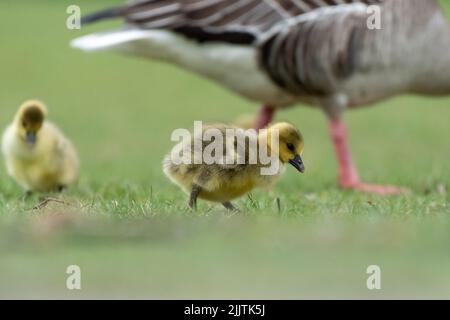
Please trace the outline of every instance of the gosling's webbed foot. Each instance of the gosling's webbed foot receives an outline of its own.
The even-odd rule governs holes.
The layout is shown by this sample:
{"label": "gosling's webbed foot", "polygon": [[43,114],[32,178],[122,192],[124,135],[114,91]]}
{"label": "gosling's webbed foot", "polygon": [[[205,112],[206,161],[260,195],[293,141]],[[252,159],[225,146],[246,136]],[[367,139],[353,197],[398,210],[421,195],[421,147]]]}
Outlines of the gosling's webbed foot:
{"label": "gosling's webbed foot", "polygon": [[235,212],[240,212],[240,210],[234,206],[231,202],[226,202],[222,203],[222,204],[227,210]]}

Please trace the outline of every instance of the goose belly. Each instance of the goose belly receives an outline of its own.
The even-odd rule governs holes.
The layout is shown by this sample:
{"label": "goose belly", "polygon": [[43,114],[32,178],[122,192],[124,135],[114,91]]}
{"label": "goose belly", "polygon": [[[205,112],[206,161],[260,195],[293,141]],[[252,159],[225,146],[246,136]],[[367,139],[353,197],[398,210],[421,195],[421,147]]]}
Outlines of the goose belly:
{"label": "goose belly", "polygon": [[231,90],[251,100],[279,106],[291,104],[296,101],[295,97],[276,86],[259,66],[257,49],[252,46],[237,45],[217,42],[200,43],[167,30],[130,30],[123,30],[102,34],[93,34],[72,41],[72,46],[88,51],[111,50],[131,55],[160,60],[175,64],[195,73],[202,75],[219,83]]}
{"label": "goose belly", "polygon": [[408,91],[409,78],[404,76],[401,71],[397,72],[393,71],[384,70],[384,72],[374,72],[370,74],[356,74],[352,77],[343,83],[339,91],[347,97],[347,106],[352,107],[359,107],[375,103],[377,102]]}

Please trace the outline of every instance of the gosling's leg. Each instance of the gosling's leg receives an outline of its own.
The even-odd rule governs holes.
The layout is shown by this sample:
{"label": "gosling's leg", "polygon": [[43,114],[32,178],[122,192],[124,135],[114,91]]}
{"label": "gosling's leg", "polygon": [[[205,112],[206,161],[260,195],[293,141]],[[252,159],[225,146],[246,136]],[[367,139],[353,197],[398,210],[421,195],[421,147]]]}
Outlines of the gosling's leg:
{"label": "gosling's leg", "polygon": [[228,201],[229,202],[225,202],[221,204],[226,208],[226,209],[230,211],[239,212],[239,208],[238,210],[232,203]]}
{"label": "gosling's leg", "polygon": [[345,189],[352,189],[363,192],[382,194],[396,194],[406,192],[407,189],[389,186],[370,184],[361,182],[356,168],[353,163],[348,146],[347,129],[344,123],[340,119],[336,120],[331,120],[329,124],[330,133],[334,146],[339,168],[338,184]]}
{"label": "gosling's leg", "polygon": [[65,185],[59,185],[57,188],[57,192],[60,193],[61,193],[67,189],[67,186]]}
{"label": "gosling's leg", "polygon": [[201,191],[201,187],[195,184],[193,184],[191,191],[189,205],[190,208],[194,210],[197,210],[197,200],[198,196]]}

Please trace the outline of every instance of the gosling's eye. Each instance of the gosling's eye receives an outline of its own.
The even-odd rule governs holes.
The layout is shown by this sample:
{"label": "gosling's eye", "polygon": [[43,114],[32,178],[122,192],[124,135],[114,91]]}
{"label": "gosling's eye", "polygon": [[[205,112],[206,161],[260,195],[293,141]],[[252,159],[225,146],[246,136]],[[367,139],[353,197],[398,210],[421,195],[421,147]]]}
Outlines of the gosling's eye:
{"label": "gosling's eye", "polygon": [[287,147],[290,151],[295,151],[295,148],[293,144],[289,143],[288,142]]}

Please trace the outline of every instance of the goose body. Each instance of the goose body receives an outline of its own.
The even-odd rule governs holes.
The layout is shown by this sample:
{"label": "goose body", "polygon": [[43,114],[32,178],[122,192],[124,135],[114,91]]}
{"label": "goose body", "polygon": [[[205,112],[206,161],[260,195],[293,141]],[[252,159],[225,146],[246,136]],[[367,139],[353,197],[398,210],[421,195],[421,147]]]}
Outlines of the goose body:
{"label": "goose body", "polygon": [[[121,17],[126,20],[126,26],[119,30],[85,36],[73,41],[72,46],[88,51],[111,50],[170,62],[216,81],[247,98],[264,104],[255,127],[265,127],[270,120],[274,110],[291,106],[300,102],[321,108],[330,119],[330,130],[338,158],[341,186],[365,190],[351,163],[346,144],[346,130],[340,119],[344,109],[369,105],[398,94],[449,95],[450,89],[450,26],[437,0],[190,0],[136,0],[126,5],[110,9],[85,17],[86,23],[108,18]],[[369,10],[373,4],[379,6],[381,29],[370,29],[367,23],[374,11]]]}
{"label": "goose body", "polygon": [[40,101],[28,101],[22,105],[17,114],[13,123],[8,126],[3,134],[2,143],[2,149],[9,175],[27,192],[43,192],[60,191],[74,182],[78,178],[79,162],[76,150],[72,144],[54,124],[45,120],[46,112],[45,106]]}

